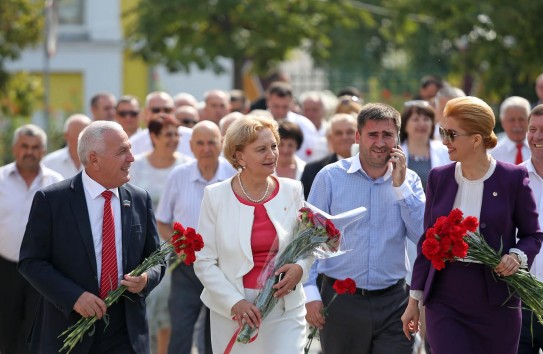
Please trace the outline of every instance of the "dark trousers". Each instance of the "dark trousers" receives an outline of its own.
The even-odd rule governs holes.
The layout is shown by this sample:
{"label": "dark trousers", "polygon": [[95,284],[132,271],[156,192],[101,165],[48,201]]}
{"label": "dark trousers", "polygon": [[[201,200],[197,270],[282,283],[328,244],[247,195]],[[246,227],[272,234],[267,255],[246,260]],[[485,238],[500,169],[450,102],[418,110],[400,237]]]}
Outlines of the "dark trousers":
{"label": "dark trousers", "polygon": [[125,306],[124,301],[131,301],[121,297],[118,302],[111,305],[107,310],[109,321],[107,325],[103,320],[97,321],[94,335],[95,337],[94,343],[90,353],[101,354],[134,354],[127,330],[127,325],[125,313]]}
{"label": "dark trousers", "polygon": [[[203,305],[200,296],[203,289],[203,286],[195,274],[193,267],[180,264],[172,271],[171,290],[168,305],[170,314],[171,328],[171,333],[168,351],[169,354],[190,354],[193,342],[193,334],[195,325]],[[209,311],[207,308],[205,330],[205,353],[208,354],[212,353],[209,319]]]}
{"label": "dark trousers", "polygon": [[543,325],[539,323],[537,319],[530,310],[524,309],[522,311],[522,323],[520,339],[519,343],[518,354],[538,354],[540,349],[543,349]]}
{"label": "dark trousers", "polygon": [[17,263],[9,261],[0,256],[0,273],[2,277],[0,284],[0,353],[5,354],[23,354],[32,353],[27,344],[27,339],[36,314],[40,298],[39,293],[21,276],[17,270]]}
{"label": "dark trousers", "polygon": [[[350,294],[339,295],[330,306],[324,327],[320,334],[323,353],[328,354],[411,354],[413,349],[412,342],[408,341],[403,333],[401,317],[407,305],[408,297],[408,289],[403,281],[384,293],[376,294]],[[333,282],[324,276],[321,293],[324,305],[328,304],[335,293],[332,287]]]}

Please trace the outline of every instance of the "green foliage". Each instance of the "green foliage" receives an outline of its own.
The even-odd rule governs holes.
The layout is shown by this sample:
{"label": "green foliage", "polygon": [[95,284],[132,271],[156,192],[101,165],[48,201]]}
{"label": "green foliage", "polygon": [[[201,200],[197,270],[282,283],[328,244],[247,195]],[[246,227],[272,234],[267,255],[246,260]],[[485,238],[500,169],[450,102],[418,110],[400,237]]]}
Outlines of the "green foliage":
{"label": "green foliage", "polygon": [[234,60],[236,69],[240,68],[240,63],[250,60],[256,72],[265,72],[287,57],[289,50],[301,47],[305,48],[317,60],[324,60],[330,57],[329,48],[332,42],[329,34],[333,29],[354,27],[357,23],[371,21],[370,17],[363,13],[349,0],[288,0],[272,1],[250,0],[142,0],[133,11],[138,19],[128,32],[128,40],[133,51],[148,62],[164,64],[171,71],[189,71],[194,63],[199,69],[210,68],[217,72],[226,70],[220,63],[220,58],[230,58]]}

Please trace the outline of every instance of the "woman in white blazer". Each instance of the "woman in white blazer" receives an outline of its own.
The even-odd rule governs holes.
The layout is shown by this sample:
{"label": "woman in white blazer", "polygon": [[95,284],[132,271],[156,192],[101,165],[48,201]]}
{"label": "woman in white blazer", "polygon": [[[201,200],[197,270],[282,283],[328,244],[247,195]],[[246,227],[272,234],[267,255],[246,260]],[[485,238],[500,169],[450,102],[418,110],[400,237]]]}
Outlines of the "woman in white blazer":
{"label": "woman in white blazer", "polygon": [[241,172],[226,181],[209,186],[205,190],[198,227],[198,232],[203,236],[205,247],[198,253],[194,268],[205,289],[200,298],[211,311],[212,348],[215,353],[224,353],[239,327],[245,323],[259,328],[257,340],[247,344],[235,343],[230,353],[287,353],[298,354],[302,352],[305,340],[305,297],[301,283],[307,278],[313,259],[307,259],[283,266],[278,271],[285,274],[275,286],[275,294],[280,300],[270,314],[263,320],[258,309],[253,303],[259,289],[259,276],[269,257],[281,253],[292,239],[292,231],[297,220],[298,211],[303,205],[302,185],[298,181],[272,176],[277,162],[279,137],[276,122],[267,118],[246,116],[237,120],[228,128],[224,143],[224,156]]}

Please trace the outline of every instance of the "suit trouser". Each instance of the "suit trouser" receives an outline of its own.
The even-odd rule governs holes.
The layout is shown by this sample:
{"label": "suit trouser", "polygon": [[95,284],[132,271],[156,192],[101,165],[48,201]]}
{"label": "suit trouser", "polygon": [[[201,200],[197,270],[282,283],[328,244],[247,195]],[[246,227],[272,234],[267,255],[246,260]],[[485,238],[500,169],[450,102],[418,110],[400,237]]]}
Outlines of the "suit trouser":
{"label": "suit trouser", "polygon": [[[193,334],[195,325],[203,305],[200,296],[203,289],[203,286],[195,274],[193,267],[180,264],[172,271],[171,286],[171,290],[168,303],[171,325],[171,333],[168,351],[169,354],[190,354],[193,342]],[[212,353],[209,322],[209,310],[207,309],[206,323],[205,328],[205,353]]]}
{"label": "suit trouser", "polygon": [[538,354],[540,349],[543,349],[543,325],[539,323],[537,319],[533,314],[531,310],[525,309],[523,307],[522,314],[522,323],[518,354]]}
{"label": "suit trouser", "polygon": [[[325,354],[412,354],[412,342],[408,341],[403,332],[401,317],[407,305],[408,297],[408,291],[406,283],[402,281],[379,294],[374,293],[364,294],[359,293],[351,295],[346,294],[337,296],[330,307],[326,318],[324,327],[320,334],[322,349]],[[332,287],[333,282],[324,275],[321,293],[324,307],[330,302],[335,292]]]}
{"label": "suit trouser", "polygon": [[17,270],[17,263],[9,261],[0,256],[0,273],[2,277],[0,284],[0,353],[5,354],[25,354],[31,352],[27,344],[27,338],[34,320],[38,306],[40,297],[39,293],[22,277]]}

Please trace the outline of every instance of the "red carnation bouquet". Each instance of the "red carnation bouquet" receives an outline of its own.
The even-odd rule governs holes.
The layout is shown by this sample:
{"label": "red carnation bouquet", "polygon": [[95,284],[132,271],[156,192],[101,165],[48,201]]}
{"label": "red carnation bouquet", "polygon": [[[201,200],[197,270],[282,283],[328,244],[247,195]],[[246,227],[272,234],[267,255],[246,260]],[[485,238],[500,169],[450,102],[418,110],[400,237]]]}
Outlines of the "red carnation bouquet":
{"label": "red carnation bouquet", "polygon": [[[477,218],[470,216],[463,219],[463,213],[458,209],[453,209],[448,216],[439,217],[433,226],[426,231],[426,238],[422,245],[422,252],[425,257],[430,260],[436,271],[445,268],[445,261],[454,261],[458,259],[465,259],[481,263],[493,269],[501,262],[501,250],[497,251],[488,245],[483,235],[476,231],[479,224]],[[543,324],[543,288],[543,283],[525,269],[521,268],[511,276],[497,278],[505,282],[512,289],[511,296],[517,295],[527,307],[532,310],[539,322]]]}
{"label": "red carnation bouquet", "polygon": [[[320,258],[336,256],[345,253],[340,248],[340,238],[342,233],[332,220],[336,220],[343,228],[362,217],[366,209],[361,207],[333,216],[329,215],[306,202],[306,207],[300,208],[298,221],[293,232],[293,239],[277,257],[270,259],[261,277],[262,287],[254,302],[260,311],[263,319],[267,316],[280,299],[274,297],[275,272],[285,264],[295,263],[300,260],[313,256]],[[248,343],[255,339],[253,332],[257,330],[251,328],[247,323],[237,333],[236,341],[242,343]]]}
{"label": "red carnation bouquet", "polygon": [[[329,311],[331,305],[337,297],[338,295],[349,294],[354,294],[356,291],[356,284],[354,280],[350,278],[346,278],[345,280],[336,280],[333,285],[333,289],[335,290],[335,293],[330,301],[326,307],[324,307],[322,311],[324,316],[326,317]],[[312,326],[310,328],[311,332],[308,336],[308,339],[304,348],[304,354],[308,354],[313,340],[317,333],[317,328]]]}
{"label": "red carnation bouquet", "polygon": [[[172,236],[167,240],[162,242],[159,248],[155,251],[131,272],[128,274],[131,276],[140,276],[151,268],[159,264],[165,266],[167,265],[167,259],[175,252],[182,261],[189,265],[196,261],[195,253],[203,248],[204,244],[201,235],[196,233],[195,229],[189,227],[185,229],[180,223],[175,222],[173,226],[174,230]],[[82,340],[84,335],[92,328],[97,319],[94,315],[90,317],[83,317],[75,324],[71,326],[58,336],[61,337],[65,336],[62,347],[59,352],[66,350],[67,354]],[[107,308],[117,301],[126,291],[126,287],[121,285],[116,289],[111,291],[104,300]],[[102,319],[108,324],[107,313]],[[94,334],[94,330],[88,334],[90,335]]]}

